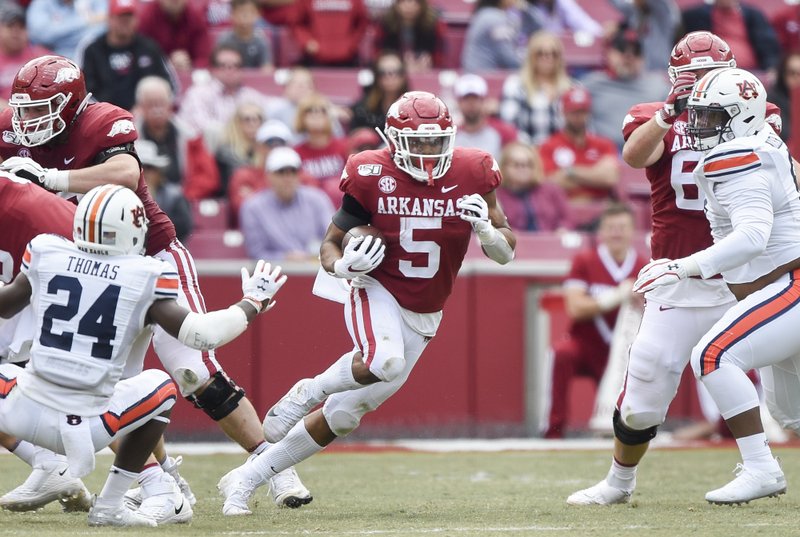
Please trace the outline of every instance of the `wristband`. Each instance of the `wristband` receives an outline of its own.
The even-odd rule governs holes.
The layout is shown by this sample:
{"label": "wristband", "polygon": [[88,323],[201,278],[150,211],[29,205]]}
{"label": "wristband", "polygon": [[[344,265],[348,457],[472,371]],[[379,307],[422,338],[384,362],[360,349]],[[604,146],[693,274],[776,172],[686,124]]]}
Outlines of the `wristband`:
{"label": "wristband", "polygon": [[663,110],[658,110],[654,116],[654,118],[659,127],[666,130],[670,129],[672,125],[663,119]]}
{"label": "wristband", "polygon": [[246,296],[244,296],[241,300],[248,303],[253,306],[256,310],[257,313],[261,313],[264,309],[263,304],[262,302],[254,298]]}
{"label": "wristband", "polygon": [[620,306],[624,298],[622,290],[617,287],[603,292],[596,297],[595,299],[599,307],[602,312],[607,312]]}
{"label": "wristband", "polygon": [[53,168],[54,169],[47,169],[42,181],[45,187],[51,190],[62,192],[69,191],[69,170],[61,170]]}

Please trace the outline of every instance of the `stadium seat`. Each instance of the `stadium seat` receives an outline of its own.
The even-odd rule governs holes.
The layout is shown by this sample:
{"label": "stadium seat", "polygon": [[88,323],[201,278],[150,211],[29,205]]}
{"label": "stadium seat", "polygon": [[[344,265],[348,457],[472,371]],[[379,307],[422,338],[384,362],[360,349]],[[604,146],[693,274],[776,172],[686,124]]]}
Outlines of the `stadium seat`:
{"label": "stadium seat", "polygon": [[431,5],[440,12],[442,18],[448,25],[452,24],[467,25],[474,10],[475,0],[433,0]]}
{"label": "stadium seat", "polygon": [[302,51],[300,46],[295,40],[289,28],[285,27],[278,27],[275,31],[275,48],[274,52],[275,64],[278,67],[290,67],[298,64],[302,56]]}
{"label": "stadium seat", "polygon": [[187,248],[192,252],[194,259],[243,259],[248,258],[241,232],[234,230],[197,230],[188,237],[187,244]]}
{"label": "stadium seat", "polygon": [[448,24],[446,28],[445,38],[446,46],[444,62],[443,68],[448,68],[457,69],[461,67],[461,56],[467,29],[465,25],[456,25]]}
{"label": "stadium seat", "polygon": [[567,204],[571,222],[579,229],[593,229],[599,217],[608,205],[608,200],[589,200],[585,201],[571,201]]}
{"label": "stadium seat", "polygon": [[571,33],[564,33],[560,37],[564,50],[565,57],[567,65],[572,69],[597,69],[602,67],[605,61],[604,54],[605,48],[602,42],[595,40],[591,42],[576,42],[574,35]]}
{"label": "stadium seat", "polygon": [[225,230],[228,226],[228,204],[227,200],[221,199],[205,199],[203,200],[194,200],[190,202],[194,227],[195,231],[206,230]]}
{"label": "stadium seat", "polygon": [[[570,260],[577,251],[588,246],[592,242],[588,234],[572,232],[563,233],[549,232],[515,232],[517,241],[515,259],[520,260],[542,260],[555,261]],[[484,257],[479,247],[474,247],[469,250],[468,258],[479,258]]]}
{"label": "stadium seat", "polygon": [[649,200],[650,196],[650,185],[646,178],[644,170],[632,168],[622,161],[620,168],[620,179],[617,189],[622,200],[627,201],[634,199],[644,199]]}

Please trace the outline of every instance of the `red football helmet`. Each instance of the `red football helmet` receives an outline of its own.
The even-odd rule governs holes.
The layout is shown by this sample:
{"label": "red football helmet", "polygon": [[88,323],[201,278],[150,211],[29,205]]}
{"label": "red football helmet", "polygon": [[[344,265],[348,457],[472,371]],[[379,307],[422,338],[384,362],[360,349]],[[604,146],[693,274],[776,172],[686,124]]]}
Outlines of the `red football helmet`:
{"label": "red football helmet", "polygon": [[442,177],[451,167],[456,129],[448,109],[444,102],[432,93],[419,91],[405,92],[398,100],[391,105],[387,113],[385,132],[394,160],[398,167],[419,181],[427,182],[432,185],[434,180]]}
{"label": "red football helmet", "polygon": [[9,105],[14,111],[12,121],[13,128],[23,146],[32,147],[44,144],[65,130],[85,107],[90,96],[87,92],[83,73],[75,63],[61,56],[49,55],[31,60],[20,69],[14,78]]}
{"label": "red football helmet", "polygon": [[668,70],[670,80],[674,82],[680,72],[702,69],[711,69],[729,67],[736,67],[736,62],[730,47],[723,39],[708,31],[697,31],[686,34],[674,47],[671,54]]}

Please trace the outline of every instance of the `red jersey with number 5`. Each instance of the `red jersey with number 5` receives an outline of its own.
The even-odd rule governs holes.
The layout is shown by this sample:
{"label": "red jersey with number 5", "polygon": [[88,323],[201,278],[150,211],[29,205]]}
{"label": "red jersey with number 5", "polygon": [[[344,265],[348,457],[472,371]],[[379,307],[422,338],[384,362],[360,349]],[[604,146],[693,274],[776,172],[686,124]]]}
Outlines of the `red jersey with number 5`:
{"label": "red jersey with number 5", "polygon": [[[128,111],[108,103],[92,103],[78,115],[69,129],[67,136],[62,135],[46,144],[29,148],[20,144],[11,124],[13,111],[9,108],[0,112],[0,156],[3,160],[13,156],[29,157],[45,168],[55,168],[64,170],[85,168],[101,163],[99,159],[101,153],[105,151],[109,157],[116,153],[128,152],[127,145],[137,139],[137,135],[132,116]],[[135,192],[143,202],[148,220],[147,255],[152,255],[166,248],[176,236],[172,222],[151,197],[141,172]]]}
{"label": "red jersey with number 5", "polygon": [[18,274],[26,246],[37,235],[45,233],[56,234],[71,240],[73,220],[76,206],[28,181],[0,172],[0,231],[0,282],[9,283]]}
{"label": "red jersey with number 5", "polygon": [[476,193],[484,195],[496,189],[501,181],[498,167],[492,156],[480,150],[456,147],[449,171],[432,186],[414,179],[396,166],[388,149],[365,151],[350,157],[343,172],[340,189],[357,200],[370,214],[372,224],[382,232],[386,240],[386,254],[382,263],[369,274],[383,285],[395,298],[403,308],[419,313],[439,312],[452,291],[455,278],[462,263],[472,235],[472,226],[459,217],[456,201],[463,196]]}

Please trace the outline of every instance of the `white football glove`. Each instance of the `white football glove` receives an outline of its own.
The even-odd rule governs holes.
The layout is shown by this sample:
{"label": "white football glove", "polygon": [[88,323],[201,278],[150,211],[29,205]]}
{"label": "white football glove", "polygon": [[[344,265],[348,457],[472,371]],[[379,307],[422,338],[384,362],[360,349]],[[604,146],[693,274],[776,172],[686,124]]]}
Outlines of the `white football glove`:
{"label": "white football glove", "polygon": [[273,271],[271,265],[263,260],[258,260],[251,277],[246,267],[241,268],[243,299],[248,301],[254,304],[260,312],[266,311],[275,306],[276,301],[271,300],[287,280],[287,275],[280,276],[282,268],[277,265]]}
{"label": "white football glove", "polygon": [[700,270],[696,261],[690,257],[673,260],[665,258],[652,261],[642,268],[633,287],[634,292],[643,294],[657,288],[676,283],[691,276],[695,276],[700,274]]}
{"label": "white football glove", "polygon": [[475,193],[458,199],[456,204],[457,208],[461,210],[459,214],[460,218],[470,223],[477,234],[484,233],[492,227],[489,217],[488,205],[484,198],[479,194]]}
{"label": "white football glove", "polygon": [[352,279],[368,273],[377,267],[383,260],[385,253],[385,247],[380,238],[374,237],[370,235],[356,237],[350,240],[344,248],[342,258],[336,260],[333,267],[335,276],[341,278],[348,279]]}
{"label": "white football glove", "polygon": [[69,170],[59,170],[55,168],[44,168],[32,159],[28,157],[24,157],[14,156],[7,159],[0,165],[0,170],[6,171],[40,185],[50,190],[62,192],[69,190]]}

